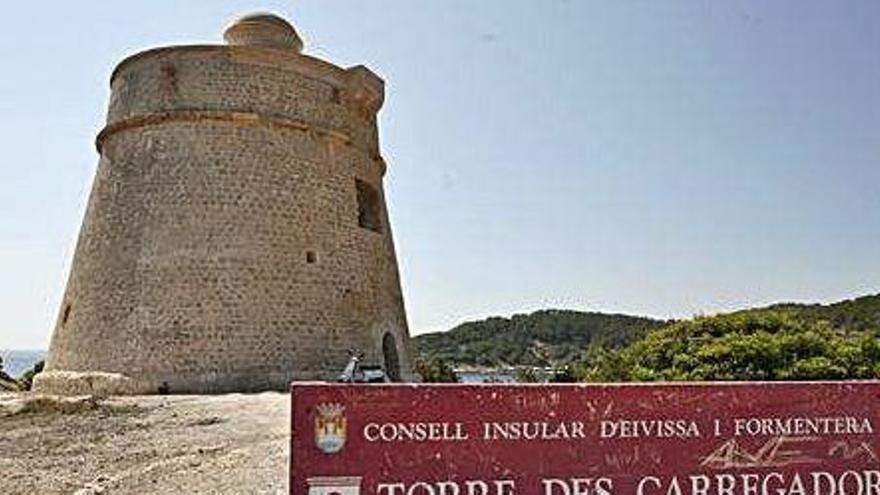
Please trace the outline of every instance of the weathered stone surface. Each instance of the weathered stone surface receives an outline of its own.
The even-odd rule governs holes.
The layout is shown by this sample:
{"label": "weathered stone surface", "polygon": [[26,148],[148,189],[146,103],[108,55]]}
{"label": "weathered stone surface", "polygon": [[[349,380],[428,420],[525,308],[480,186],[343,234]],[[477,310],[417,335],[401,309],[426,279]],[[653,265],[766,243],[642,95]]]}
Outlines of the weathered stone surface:
{"label": "weathered stone surface", "polygon": [[59,395],[84,396],[149,394],[154,392],[150,387],[150,383],[138,383],[131,378],[119,373],[89,372],[51,371],[40,373],[40,384],[43,389],[48,389]]}
{"label": "weathered stone surface", "polygon": [[[113,73],[107,125],[96,140],[101,156],[44,372],[36,378],[35,387],[44,392],[74,393],[106,383],[112,393],[209,392],[284,389],[291,380],[333,378],[346,363],[348,349],[364,350],[368,362],[384,363],[383,342],[390,334],[399,355],[399,379],[411,379],[409,340],[394,249],[381,186],[386,166],[379,153],[376,117],[384,93],[382,80],[361,66],[347,70],[299,53],[296,43],[272,45],[286,21],[265,16],[248,17],[234,46],[181,46],[148,50],[124,60]],[[357,189],[364,184],[376,192],[374,204],[363,204]],[[82,381],[96,372],[113,374],[120,379]],[[380,226],[362,225],[367,212],[380,219]],[[261,25],[272,33],[259,37]]]}

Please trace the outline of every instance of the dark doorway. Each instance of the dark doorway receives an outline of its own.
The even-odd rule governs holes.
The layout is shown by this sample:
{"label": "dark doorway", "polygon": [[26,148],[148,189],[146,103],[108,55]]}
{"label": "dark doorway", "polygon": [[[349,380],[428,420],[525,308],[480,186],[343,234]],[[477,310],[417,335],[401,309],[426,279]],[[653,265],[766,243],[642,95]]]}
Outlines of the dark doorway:
{"label": "dark doorway", "polygon": [[384,366],[386,375],[390,381],[395,382],[401,381],[399,363],[399,358],[395,338],[391,333],[386,333],[383,338],[383,343],[382,343],[384,359]]}

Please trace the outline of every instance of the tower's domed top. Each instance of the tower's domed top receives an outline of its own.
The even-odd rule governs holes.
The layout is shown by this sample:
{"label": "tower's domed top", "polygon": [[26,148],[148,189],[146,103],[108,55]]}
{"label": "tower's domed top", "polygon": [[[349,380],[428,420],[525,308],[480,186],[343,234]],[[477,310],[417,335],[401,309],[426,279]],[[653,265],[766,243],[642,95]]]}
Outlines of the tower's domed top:
{"label": "tower's domed top", "polygon": [[290,23],[278,16],[270,13],[254,13],[242,17],[233,22],[224,32],[224,38],[228,45],[251,46],[290,50],[300,52],[303,47],[303,42]]}

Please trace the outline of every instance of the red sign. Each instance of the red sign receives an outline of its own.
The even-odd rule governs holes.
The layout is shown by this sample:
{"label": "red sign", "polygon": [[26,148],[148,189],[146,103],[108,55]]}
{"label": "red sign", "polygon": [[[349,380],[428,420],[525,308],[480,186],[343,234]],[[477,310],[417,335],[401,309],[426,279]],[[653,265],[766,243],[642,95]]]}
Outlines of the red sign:
{"label": "red sign", "polygon": [[290,492],[297,495],[513,495],[880,495],[880,382],[821,382],[811,383],[681,384],[647,385],[369,385],[293,384],[292,389],[293,429]]}

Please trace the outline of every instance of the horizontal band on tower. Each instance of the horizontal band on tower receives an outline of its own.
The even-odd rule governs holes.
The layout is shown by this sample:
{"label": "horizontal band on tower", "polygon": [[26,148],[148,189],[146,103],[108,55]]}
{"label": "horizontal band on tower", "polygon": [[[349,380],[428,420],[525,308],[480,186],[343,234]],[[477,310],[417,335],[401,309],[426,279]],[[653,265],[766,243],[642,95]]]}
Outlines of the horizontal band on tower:
{"label": "horizontal band on tower", "polygon": [[311,125],[299,120],[264,115],[252,112],[212,110],[174,110],[137,115],[109,124],[98,133],[95,143],[98,152],[101,153],[106,139],[119,132],[135,128],[159,125],[170,122],[203,122],[210,121],[225,122],[245,126],[259,126],[276,127],[314,133],[337,140],[346,145],[351,145],[351,138],[348,134],[334,130]]}

